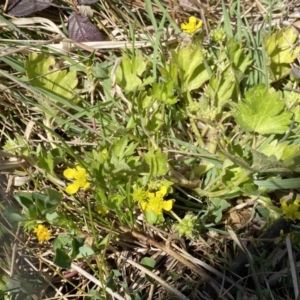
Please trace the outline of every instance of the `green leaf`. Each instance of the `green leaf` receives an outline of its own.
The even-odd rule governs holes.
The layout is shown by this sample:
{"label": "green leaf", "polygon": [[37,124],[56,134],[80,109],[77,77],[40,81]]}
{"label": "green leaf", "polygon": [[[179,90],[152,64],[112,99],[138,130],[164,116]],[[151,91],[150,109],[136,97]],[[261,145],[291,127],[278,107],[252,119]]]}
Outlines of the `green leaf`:
{"label": "green leaf", "polygon": [[69,235],[65,234],[59,234],[55,239],[53,243],[53,249],[55,250],[63,247],[67,245],[70,245],[72,243],[72,239]]}
{"label": "green leaf", "polygon": [[8,277],[6,283],[6,288],[9,290],[14,290],[14,292],[19,291],[21,283],[20,284],[21,278],[17,275],[12,276],[14,277]]}
{"label": "green leaf", "polygon": [[126,150],[129,141],[127,136],[126,136],[122,138],[121,139],[114,143],[113,148],[113,153],[119,158],[123,158],[124,156],[125,148]]}
{"label": "green leaf", "polygon": [[145,212],[144,212],[147,222],[147,223],[151,225],[158,224],[162,223],[164,220],[163,214],[159,215],[157,215],[153,212],[151,211],[147,211]]}
{"label": "green leaf", "polygon": [[97,201],[98,201],[103,204],[104,203],[106,203],[107,199],[105,192],[102,188],[101,190],[101,187],[98,187],[96,191],[97,192],[96,197]]}
{"label": "green leaf", "polygon": [[[247,167],[245,168],[239,166],[242,161],[243,163],[243,159],[239,157],[235,157],[234,161],[230,159],[225,159],[223,164],[222,177],[222,181],[224,185],[228,188],[233,188],[236,184],[236,182],[240,182],[240,184],[241,184],[249,180],[248,176],[250,168],[248,168],[248,165],[244,165]],[[243,182],[241,179],[244,178]],[[238,166],[234,165],[237,164]]]}
{"label": "green leaf", "polygon": [[111,163],[113,167],[113,173],[117,173],[120,172],[127,170],[127,171],[131,170],[131,169],[127,163],[126,163],[124,159],[123,160],[119,160],[113,153],[111,156]]}
{"label": "green leaf", "polygon": [[48,173],[54,175],[54,168],[57,164],[61,163],[63,159],[61,155],[60,151],[58,148],[48,151],[40,150],[38,154],[38,159],[37,163],[40,168],[44,170]]}
{"label": "green leaf", "polygon": [[[148,93],[145,91],[143,91],[139,93],[136,100],[137,102],[138,109],[147,114],[148,115],[149,108],[152,108],[153,110],[153,105],[155,105],[154,109],[155,108],[157,107],[157,102],[153,101],[151,93],[149,96]],[[146,115],[145,117],[147,117]]]}
{"label": "green leaf", "polygon": [[231,206],[227,201],[221,198],[212,198],[210,200],[214,208],[214,212],[212,213],[216,216],[215,221],[215,223],[217,223],[221,220],[222,216],[222,212]]}
{"label": "green leaf", "polygon": [[210,76],[205,67],[203,60],[203,56],[201,47],[192,45],[186,46],[188,47],[178,49],[177,52],[173,51],[172,55],[174,62],[178,69],[179,76],[181,80],[182,93],[183,92],[189,91],[197,89],[202,86],[205,82],[209,80]]}
{"label": "green leaf", "polygon": [[72,241],[72,250],[70,255],[73,259],[74,258],[80,253],[80,249],[84,244],[85,239],[80,237],[74,237]]}
{"label": "green leaf", "polygon": [[47,173],[52,174],[53,174],[54,164],[52,155],[48,155],[50,154],[44,151],[41,151],[38,156],[38,160],[37,164],[38,166],[39,167],[47,172]]}
{"label": "green leaf", "polygon": [[14,197],[17,201],[22,207],[25,211],[28,211],[30,207],[34,205],[34,202],[32,197],[32,193],[23,192],[19,192],[14,195]]}
{"label": "green leaf", "polygon": [[174,85],[173,80],[169,80],[171,81],[160,83],[156,83],[158,82],[153,83],[152,88],[153,86],[152,95],[153,99],[157,99],[160,103],[164,104],[165,103],[171,105],[175,104],[178,100],[176,96],[174,94]]}
{"label": "green leaf", "polygon": [[[145,257],[141,260],[140,264],[147,269],[151,271],[155,268],[156,261],[153,259],[149,257]],[[154,283],[153,277],[152,279],[149,275],[147,275],[146,273],[146,278],[149,282]]]}
{"label": "green leaf", "polygon": [[104,203],[106,207],[110,210],[117,211],[122,207],[122,204],[126,198],[126,197],[117,193],[112,195],[111,195],[108,200]]}
{"label": "green leaf", "polygon": [[15,135],[14,133],[14,137],[12,140],[8,135],[7,138],[7,142],[6,140],[4,147],[3,145],[3,149],[10,153],[15,154],[26,156],[30,156],[30,152],[29,148],[30,148],[27,142],[23,137],[16,133]]}
{"label": "green leaf", "polygon": [[28,210],[28,215],[30,219],[37,219],[39,216],[39,212],[37,210],[36,206],[30,206]]}
{"label": "green leaf", "polygon": [[122,276],[122,275],[119,270],[115,269],[112,270],[113,278],[116,278]]}
{"label": "green leaf", "polygon": [[43,191],[45,191],[47,196],[45,200],[48,203],[52,206],[56,206],[60,204],[62,200],[63,196],[61,193],[55,190],[50,188],[47,188]]}
{"label": "green leaf", "polygon": [[154,269],[156,262],[155,260],[149,257],[144,257],[140,262],[141,265],[151,271]]}
{"label": "green leaf", "polygon": [[79,258],[85,258],[95,254],[93,250],[94,249],[92,249],[88,246],[85,245],[85,246],[80,247],[79,249],[79,253],[76,258],[78,259]]}
{"label": "green leaf", "polygon": [[291,178],[287,179],[275,178],[270,178],[272,179],[262,180],[254,180],[254,184],[255,184],[261,188],[267,189],[268,190],[272,190],[295,189],[299,189],[300,187],[300,178]]}
{"label": "green leaf", "polygon": [[291,113],[284,111],[285,105],[281,98],[281,96],[279,92],[270,91],[266,89],[265,85],[257,85],[252,89],[245,93],[245,97],[244,101],[234,105],[236,109],[236,113],[233,114],[238,124],[245,130],[249,132],[256,132],[264,135],[269,134],[281,134],[287,131],[291,122]]}
{"label": "green leaf", "polygon": [[264,42],[266,51],[269,58],[269,64],[268,66],[272,80],[276,81],[290,74],[290,65],[296,58],[300,52],[300,46],[295,47],[294,44],[299,36],[294,32],[293,28],[289,28],[284,28],[274,34],[270,37],[266,37]]}
{"label": "green leaf", "polygon": [[269,157],[273,155],[279,160],[283,162],[285,166],[290,166],[294,165],[294,159],[300,157],[299,149],[299,145],[290,145],[289,142],[285,141],[286,142],[279,143],[277,139],[272,141],[264,144],[259,147],[258,150],[262,153]]}
{"label": "green leaf", "polygon": [[[225,156],[229,158],[230,161],[248,171],[252,171],[251,168],[251,167],[247,161],[243,158],[242,157],[233,155],[229,152],[222,149],[220,149],[220,152],[225,155]],[[229,161],[225,160],[224,159],[223,166],[223,171],[224,169],[226,173],[226,167],[229,166],[233,165],[227,162]]]}
{"label": "green leaf", "polygon": [[231,98],[232,95],[235,87],[236,81],[232,68],[228,65],[224,70],[220,71],[218,70],[215,75],[212,76],[209,83],[208,90],[209,95],[214,101],[216,105],[220,108],[225,101]]}
{"label": "green leaf", "polygon": [[58,205],[61,203],[62,198],[62,194],[59,192],[55,190],[48,188],[47,187],[44,191],[45,194],[37,193],[32,193],[32,197],[39,211],[42,215],[46,215],[48,213],[53,213]]}
{"label": "green leaf", "polygon": [[56,211],[52,213],[47,213],[45,217],[47,218],[45,219],[51,223],[53,223],[53,221],[59,217],[58,213]]}
{"label": "green leaf", "polygon": [[[288,109],[293,115],[295,122],[300,123],[300,100],[299,93],[295,91],[290,91],[284,90],[283,93],[283,98],[286,104],[286,106]],[[286,87],[289,88],[293,89],[293,83],[290,81],[287,85]]]}
{"label": "green leaf", "polygon": [[111,273],[108,277],[106,281],[106,283],[107,287],[108,287],[115,291],[117,287],[117,285],[119,285],[125,288],[127,288],[127,287],[126,283],[120,281],[119,278],[119,277],[123,275],[117,270],[113,269]]}
{"label": "green leaf", "polygon": [[58,266],[62,268],[70,269],[71,265],[71,259],[68,255],[68,254],[64,252],[64,251],[59,248],[58,247],[55,251],[54,263]]}
{"label": "green leaf", "polygon": [[277,160],[276,156],[272,155],[269,157],[266,155],[258,151],[254,150],[252,150],[253,162],[251,168],[252,169],[256,172],[290,172],[291,170],[281,162]]}
{"label": "green leaf", "polygon": [[142,300],[140,293],[140,291],[138,290],[136,290],[131,293],[130,294],[130,299],[133,300]]}
{"label": "green leaf", "polygon": [[102,300],[103,298],[97,290],[91,289],[93,290],[89,290],[89,293],[88,291],[87,295],[91,295],[91,297],[87,296],[85,296],[86,300]]}
{"label": "green leaf", "polygon": [[121,160],[125,157],[127,156],[131,156],[136,151],[137,143],[131,142],[127,136],[124,136],[124,137],[116,141],[113,145],[112,150],[116,157]]}
{"label": "green leaf", "polygon": [[102,246],[104,250],[104,248],[106,248],[110,241],[110,235],[109,234],[105,236],[101,241],[99,245],[100,246]]}
{"label": "green leaf", "polygon": [[112,66],[113,63],[111,61],[107,61],[107,60],[101,63],[97,62],[92,66],[92,74],[95,78],[104,79],[108,77],[109,77],[108,70],[108,68]]}
{"label": "green leaf", "polygon": [[251,65],[252,62],[250,54],[245,55],[245,50],[243,49],[241,44],[236,43],[234,39],[232,38],[228,41],[227,46],[227,50],[229,58],[232,63],[232,65],[235,70],[239,70],[240,72],[244,73],[249,65]]}
{"label": "green leaf", "polygon": [[[121,62],[116,71],[116,80],[117,84],[127,92],[133,92],[139,89],[143,86],[143,82],[140,78],[145,71],[147,66],[147,64],[144,60],[143,56],[140,54],[137,56],[133,56],[131,59],[127,56],[123,56]],[[152,79],[146,78],[144,84],[149,84],[154,80]]]}
{"label": "green leaf", "polygon": [[233,38],[228,41],[226,49],[220,50],[218,57],[219,62],[216,66],[217,70],[211,78],[208,87],[208,94],[213,100],[216,106],[218,106],[220,112],[224,102],[232,98],[235,90],[238,86],[244,77],[244,74],[247,68],[252,62],[250,54],[246,55],[245,51],[240,44],[236,43]]}
{"label": "green leaf", "polygon": [[[56,66],[56,62],[54,57],[50,56],[47,57],[43,54],[32,53],[28,55],[28,60],[25,61],[25,67],[28,79],[30,80],[30,84],[43,90],[48,93],[44,95],[47,98],[55,103],[56,103],[55,97],[49,96],[52,94],[61,97],[70,101],[74,101],[76,97],[74,91],[78,83],[76,71],[59,70]],[[49,103],[41,99],[37,99],[38,102],[46,108],[53,113],[58,113],[58,110],[49,105]]]}
{"label": "green leaf", "polygon": [[146,162],[150,168],[150,174],[153,176],[161,176],[165,175],[168,171],[167,156],[167,154],[161,152],[161,151],[159,148],[155,153],[153,148],[152,147],[148,153],[144,155],[144,158]]}
{"label": "green leaf", "polygon": [[18,224],[16,223],[21,222],[27,220],[27,218],[21,214],[20,214],[19,210],[16,209],[12,207],[6,207],[3,212],[3,215],[7,221],[11,224]]}
{"label": "green leaf", "polygon": [[164,82],[167,82],[172,81],[175,88],[176,87],[179,85],[178,78],[178,69],[174,63],[173,62],[169,62],[171,63],[165,65],[165,66],[158,68],[164,80]]}
{"label": "green leaf", "polygon": [[146,127],[148,131],[153,132],[158,132],[162,125],[165,123],[164,118],[164,111],[163,107],[156,107],[156,108],[151,110],[153,111],[146,114],[149,116],[146,121],[147,121]]}

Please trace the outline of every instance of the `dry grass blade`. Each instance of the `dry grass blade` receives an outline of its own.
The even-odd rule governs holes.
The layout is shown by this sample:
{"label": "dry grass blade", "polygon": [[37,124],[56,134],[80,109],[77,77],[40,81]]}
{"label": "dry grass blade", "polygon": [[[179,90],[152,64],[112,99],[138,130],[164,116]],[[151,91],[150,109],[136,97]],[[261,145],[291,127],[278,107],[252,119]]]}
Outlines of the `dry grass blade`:
{"label": "dry grass blade", "polygon": [[0,171],[9,170],[22,167],[22,165],[26,162],[23,160],[15,162],[14,161],[10,161],[0,162]]}
{"label": "dry grass blade", "polygon": [[228,232],[234,241],[242,250],[245,253],[249,263],[250,269],[251,269],[253,278],[255,282],[257,292],[261,298],[262,300],[264,297],[262,291],[260,287],[259,281],[257,275],[255,271],[254,265],[254,261],[251,253],[250,252],[241,242],[239,238],[233,230],[229,229],[228,228]]}
{"label": "dry grass blade", "polygon": [[[103,285],[99,280],[84,270],[75,264],[73,263],[72,262],[71,267],[74,271],[75,270],[84,277],[90,281],[94,283],[102,289],[106,289],[104,290],[113,297],[119,300],[125,300],[125,298],[114,292],[109,288],[104,286]],[[53,266],[56,266],[53,262],[43,257],[40,258],[40,259],[49,264]]]}
{"label": "dry grass blade", "polygon": [[297,270],[297,266],[294,254],[292,249],[292,245],[290,236],[288,234],[286,237],[286,243],[288,254],[290,269],[293,282],[293,286],[295,295],[295,300],[298,299],[299,291],[299,276]]}
{"label": "dry grass blade", "polygon": [[[59,34],[61,37],[65,37],[65,34],[61,31],[57,25],[50,20],[45,18],[37,17],[34,17],[30,18],[22,18],[14,19],[10,20],[13,24],[19,27],[28,28],[32,25],[35,30],[38,28],[55,33]],[[2,22],[0,22],[0,28],[2,27],[6,27],[7,25],[6,23]]]}
{"label": "dry grass blade", "polygon": [[[56,37],[56,38],[46,41],[40,41],[34,40],[30,41],[26,40],[20,40],[4,39],[0,39],[0,41],[8,43],[15,43],[19,44],[20,43],[25,43],[23,44],[29,43],[29,45],[25,46],[22,45],[13,47],[14,48],[10,47],[2,49],[0,56],[0,57],[4,57],[17,53],[27,53],[31,50],[37,51],[38,47],[47,46],[48,44],[52,44],[54,42],[60,41],[64,38],[60,37]],[[61,47],[63,50],[63,43]]]}
{"label": "dry grass blade", "polygon": [[207,273],[193,264],[171,248],[158,242],[151,238],[146,236],[143,234],[132,230],[123,226],[120,226],[120,229],[126,233],[131,235],[139,240],[140,240],[149,245],[151,245],[158,248],[167,253],[186,266],[204,279],[209,279],[209,277]]}
{"label": "dry grass blade", "polygon": [[173,287],[168,284],[164,281],[158,276],[153,273],[144,267],[133,261],[125,257],[121,256],[121,258],[130,264],[157,281],[163,288],[175,296],[182,300],[190,300],[180,292]]}
{"label": "dry grass blade", "polygon": [[[8,170],[12,170],[18,168],[24,169],[25,167],[26,162],[25,159],[17,158],[16,156],[9,153],[5,151],[0,151],[0,171]],[[6,160],[1,160],[1,158],[6,158]]]}
{"label": "dry grass blade", "polygon": [[234,285],[236,285],[236,282],[230,278],[226,276],[224,278],[224,274],[212,267],[206,263],[192,256],[184,250],[180,249],[181,255],[183,256],[192,262],[192,263],[197,264],[202,267],[204,268],[221,279],[225,278],[225,281]]}
{"label": "dry grass blade", "polygon": [[[124,49],[133,47],[133,44],[131,42],[123,41],[114,41],[92,42],[85,42],[79,43],[70,39],[58,37],[49,41],[27,40],[16,40],[0,39],[1,42],[9,43],[18,42],[16,43],[32,44],[28,46],[16,46],[15,45],[16,49],[8,50],[4,51],[4,53],[0,54],[0,58],[14,53],[23,52],[28,52],[28,50],[39,50],[35,47],[40,47],[44,46],[51,50],[62,52],[76,51],[79,48],[92,52],[96,50]],[[135,41],[134,46],[135,49],[142,48],[152,47],[152,43],[147,41]],[[169,44],[177,41],[176,37],[166,42],[162,42],[162,46],[163,45]],[[52,43],[56,41],[60,41],[60,43]]]}

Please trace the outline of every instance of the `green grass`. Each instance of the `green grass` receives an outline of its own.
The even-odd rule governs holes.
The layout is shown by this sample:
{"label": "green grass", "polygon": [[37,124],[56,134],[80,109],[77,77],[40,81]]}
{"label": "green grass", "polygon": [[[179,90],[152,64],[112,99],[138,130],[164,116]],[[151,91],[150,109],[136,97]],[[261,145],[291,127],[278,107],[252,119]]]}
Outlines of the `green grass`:
{"label": "green grass", "polygon": [[[288,243],[283,235],[277,238],[274,252],[248,253],[252,282],[245,288],[242,281],[226,292],[233,280],[223,271],[233,265],[239,251],[247,251],[241,240],[250,241],[261,250],[259,235],[278,218],[298,220],[298,198],[300,162],[298,137],[300,120],[297,80],[290,75],[290,69],[300,51],[296,37],[287,27],[280,30],[271,26],[273,12],[280,3],[263,4],[268,16],[261,24],[269,24],[268,30],[262,26],[255,32],[253,20],[243,1],[235,1],[229,8],[225,1],[220,4],[222,20],[218,23],[207,15],[206,23],[210,29],[210,36],[206,36],[203,28],[194,34],[178,35],[181,21],[186,23],[190,14],[178,15],[180,21],[173,20],[169,5],[159,1],[146,1],[143,8],[135,10],[127,4],[116,2],[94,4],[93,21],[102,25],[112,41],[113,23],[133,44],[124,48],[111,48],[112,43],[106,43],[110,48],[92,52],[84,45],[76,44],[77,49],[68,53],[50,48],[46,41],[54,37],[43,27],[18,27],[7,14],[0,19],[5,29],[0,34],[1,44],[7,52],[0,56],[0,109],[2,169],[23,183],[13,187],[15,195],[1,203],[1,236],[3,247],[0,263],[2,271],[0,290],[2,299],[62,299],[86,297],[90,299],[138,299],[163,297],[185,299],[201,299],[209,287],[225,299],[240,299],[242,295],[256,296],[260,299],[294,299],[298,276],[285,270],[292,254],[283,255],[274,266],[272,256],[285,250],[285,242],[297,252],[298,229],[295,225]],[[31,41],[44,39],[46,43],[30,46],[16,38],[16,34]],[[38,242],[43,237],[33,231],[43,224],[41,233],[50,234],[50,239]],[[150,46],[139,48],[140,34],[146,36]],[[53,19],[55,26],[67,34],[67,26]],[[66,178],[65,169],[73,169],[73,178]],[[66,192],[74,182],[77,187],[72,194]],[[223,279],[225,290],[217,290]],[[67,272],[74,269],[74,275],[70,278]],[[19,165],[9,163],[15,157]],[[78,165],[86,171],[78,174]],[[173,36],[168,39],[167,28]]]}

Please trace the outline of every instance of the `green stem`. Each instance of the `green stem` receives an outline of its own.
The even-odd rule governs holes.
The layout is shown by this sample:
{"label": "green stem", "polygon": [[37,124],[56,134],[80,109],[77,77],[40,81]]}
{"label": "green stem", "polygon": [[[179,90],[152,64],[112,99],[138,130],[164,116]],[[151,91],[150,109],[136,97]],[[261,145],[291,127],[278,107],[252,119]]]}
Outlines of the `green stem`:
{"label": "green stem", "polygon": [[90,201],[87,201],[88,209],[88,213],[90,221],[91,226],[91,230],[93,234],[93,236],[95,240],[96,244],[98,244],[98,240],[96,231],[94,226],[92,225],[94,224],[93,219],[92,212],[91,208]]}
{"label": "green stem", "polygon": [[231,189],[227,189],[215,192],[211,192],[205,191],[199,188],[195,189],[195,191],[198,195],[211,198],[214,198],[223,196],[231,192],[232,192],[242,183],[248,178],[249,174],[247,171],[246,173],[237,180],[234,185],[229,188]]}
{"label": "green stem", "polygon": [[176,212],[175,214],[172,210],[168,212],[179,222],[181,222],[182,221],[179,216],[177,216]]}
{"label": "green stem", "polygon": [[[191,115],[189,118],[192,129],[197,139],[199,146],[204,149],[205,148],[205,144],[204,143],[201,135],[196,124],[194,119],[193,119]],[[186,92],[186,96],[189,104],[190,106],[193,102],[193,101],[189,92]]]}

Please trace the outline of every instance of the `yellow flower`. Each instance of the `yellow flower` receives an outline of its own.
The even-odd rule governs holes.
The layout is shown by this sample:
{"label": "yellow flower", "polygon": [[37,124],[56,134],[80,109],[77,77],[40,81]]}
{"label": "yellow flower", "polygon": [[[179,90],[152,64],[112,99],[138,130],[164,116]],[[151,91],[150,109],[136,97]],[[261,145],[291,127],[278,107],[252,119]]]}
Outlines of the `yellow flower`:
{"label": "yellow flower", "polygon": [[35,232],[40,243],[45,242],[43,241],[48,241],[50,239],[51,235],[47,228],[46,227],[42,225],[37,225],[39,226],[34,229],[34,234]]}
{"label": "yellow flower", "polygon": [[68,185],[65,190],[66,192],[70,194],[74,194],[81,188],[84,190],[88,189],[91,183],[87,182],[88,178],[88,175],[85,169],[79,166],[77,166],[76,169],[73,169],[69,168],[64,171],[63,175],[68,179],[75,179],[72,184]]}
{"label": "yellow flower", "polygon": [[183,23],[181,24],[181,28],[184,33],[193,33],[199,29],[202,25],[202,20],[199,20],[198,24],[197,25],[197,20],[194,16],[190,16],[192,17],[189,17],[189,22],[187,23]]}
{"label": "yellow flower", "polygon": [[168,211],[172,209],[174,201],[173,199],[165,201],[163,199],[167,192],[167,188],[166,186],[162,186],[159,191],[158,191],[154,193],[148,192],[147,195],[148,201],[145,201],[141,202],[141,206],[144,211],[151,211],[155,214],[157,215],[161,215],[163,211],[163,210]]}
{"label": "yellow flower", "polygon": [[292,204],[288,205],[286,201],[283,199],[281,199],[280,202],[285,215],[285,218],[293,221],[297,219],[300,219],[300,212],[298,211],[299,207],[300,199],[296,199]]}

